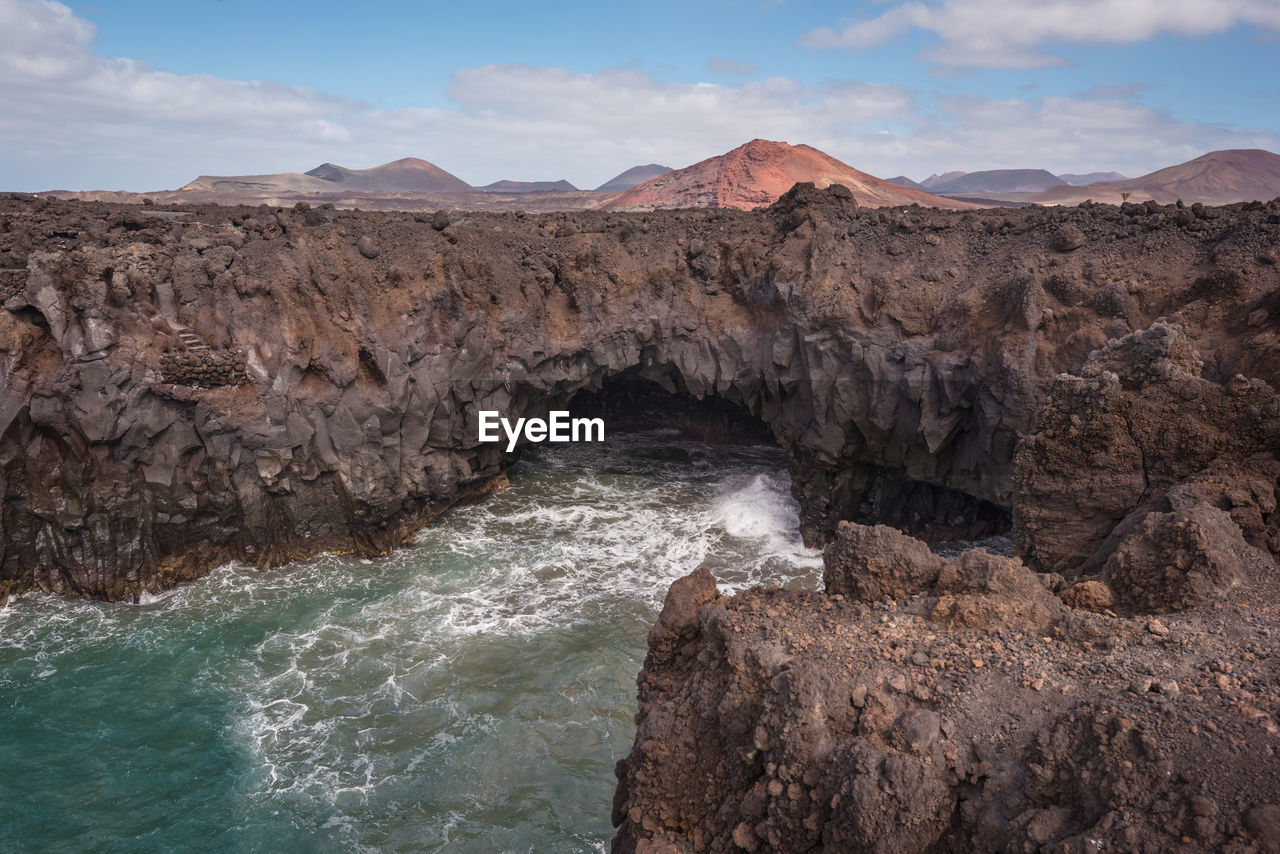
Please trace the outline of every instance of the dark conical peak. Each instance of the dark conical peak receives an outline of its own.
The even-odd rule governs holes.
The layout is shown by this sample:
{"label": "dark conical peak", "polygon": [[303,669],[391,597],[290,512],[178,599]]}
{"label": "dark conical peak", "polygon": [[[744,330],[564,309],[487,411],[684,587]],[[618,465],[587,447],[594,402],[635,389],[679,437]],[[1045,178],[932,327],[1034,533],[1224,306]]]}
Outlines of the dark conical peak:
{"label": "dark conical peak", "polygon": [[596,188],[599,191],[623,191],[673,171],[671,167],[652,163],[648,164],[635,166],[623,172]]}
{"label": "dark conical peak", "polygon": [[327,162],[305,173],[309,176],[344,185],[350,189],[372,192],[453,192],[471,190],[470,185],[428,161],[419,158],[407,157],[370,168],[357,170]]}
{"label": "dark conical peak", "polygon": [[330,162],[326,162],[304,173],[309,176],[332,181],[343,181],[348,171]]}

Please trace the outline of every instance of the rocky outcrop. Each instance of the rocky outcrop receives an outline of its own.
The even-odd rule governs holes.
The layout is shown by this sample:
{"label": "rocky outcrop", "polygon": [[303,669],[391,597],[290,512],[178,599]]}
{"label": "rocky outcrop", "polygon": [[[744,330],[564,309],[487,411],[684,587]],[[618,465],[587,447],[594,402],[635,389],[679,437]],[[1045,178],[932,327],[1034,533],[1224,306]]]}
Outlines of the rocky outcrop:
{"label": "rocky outcrop", "polygon": [[[1234,373],[1274,382],[1280,374],[1278,268],[1255,259],[1276,240],[1280,211],[1260,205],[1221,210],[1184,226],[1171,210],[1080,209],[954,212],[917,208],[865,210],[844,193],[801,185],[765,212],[689,211],[642,214],[386,214],[260,207],[178,210],[22,199],[0,200],[0,266],[6,298],[0,311],[0,589],[40,589],[125,599],[193,577],[230,558],[271,566],[327,550],[379,554],[399,544],[426,520],[500,475],[514,458],[476,440],[478,409],[532,417],[623,380],[737,407],[762,424],[787,452],[806,539],[822,543],[842,519],[891,525],[930,536],[970,535],[1007,527],[1014,500],[1013,455],[1059,372],[1079,372],[1089,352],[1165,316],[1205,360],[1202,403],[1211,406]],[[1104,525],[1071,542],[1044,536],[1028,547],[1038,565],[1084,551]],[[1138,489],[1096,515],[1119,518],[1159,494]],[[1230,398],[1245,427],[1267,394],[1260,387]],[[1258,514],[1259,535],[1270,530],[1264,495],[1236,515]],[[1065,255],[1052,247],[1069,225],[1085,242]],[[1129,487],[1135,473],[1116,462],[1116,483]],[[218,357],[197,355],[184,330]],[[1046,460],[1046,483],[1062,475]]]}
{"label": "rocky outcrop", "polygon": [[618,765],[614,851],[732,852],[744,851],[1006,852],[1011,851],[1267,851],[1277,845],[1273,816],[1280,801],[1280,759],[1275,752],[1280,700],[1271,663],[1279,652],[1275,569],[1255,565],[1210,608],[1179,612],[1159,621],[1068,609],[1049,589],[1053,581],[1014,560],[975,550],[944,560],[896,530],[844,524],[826,553],[825,591],[787,591],[765,587],[722,598],[703,571],[672,586],[681,606],[665,608],[640,677],[636,745]]}
{"label": "rocky outcrop", "polygon": [[1280,574],[1275,565],[1280,414],[1272,387],[1237,374],[1224,382],[1203,377],[1204,361],[1181,328],[1160,322],[1107,343],[1090,355],[1079,375],[1060,374],[1014,466],[1014,532],[1027,557],[1053,572],[1036,573],[1021,560],[974,549],[947,559],[893,528],[842,523],[826,551],[823,592],[762,589],[720,598],[704,572],[696,577],[699,597],[685,600],[679,649],[651,647],[640,677],[636,745],[617,767],[614,852],[849,851],[903,852],[1116,851],[1254,852],[1280,850],[1280,688],[1273,664],[1280,656]]}
{"label": "rocky outcrop", "polygon": [[[1201,376],[1203,363],[1182,330],[1162,322],[1153,326],[1112,341],[1089,357],[1079,376],[1064,375],[1055,379],[1037,431],[1022,444],[1015,461],[1013,502],[1018,547],[1036,567],[1070,576],[1095,571],[1114,559],[1128,565],[1139,546],[1133,545],[1117,558],[1116,549],[1154,511],[1186,508],[1198,500],[1210,508],[1217,504],[1239,518],[1256,544],[1262,545],[1276,535],[1280,521],[1275,515],[1280,433],[1280,398],[1268,383],[1238,374],[1222,383]],[[1202,513],[1191,529],[1218,526]],[[1140,538],[1156,537],[1156,520],[1149,521]],[[1189,518],[1167,522],[1184,531]]]}

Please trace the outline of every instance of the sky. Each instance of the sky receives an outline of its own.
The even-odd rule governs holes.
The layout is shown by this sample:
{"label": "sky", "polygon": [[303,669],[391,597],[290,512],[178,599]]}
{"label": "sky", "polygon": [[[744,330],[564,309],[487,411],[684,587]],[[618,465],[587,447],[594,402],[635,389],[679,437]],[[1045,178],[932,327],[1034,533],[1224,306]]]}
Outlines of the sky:
{"label": "sky", "polygon": [[844,3],[795,0],[649,0],[645,3],[521,2],[154,0],[0,0],[0,190],[175,189],[198,176],[305,171],[325,161],[360,169],[411,155],[428,160],[474,185],[500,180],[566,180],[592,189],[631,166],[654,162],[679,168],[759,138],[809,144],[875,176],[923,178],[938,171],[1041,167],[1057,174],[1116,170],[1132,177],[1222,148],[1280,148],[1280,0],[876,0]]}

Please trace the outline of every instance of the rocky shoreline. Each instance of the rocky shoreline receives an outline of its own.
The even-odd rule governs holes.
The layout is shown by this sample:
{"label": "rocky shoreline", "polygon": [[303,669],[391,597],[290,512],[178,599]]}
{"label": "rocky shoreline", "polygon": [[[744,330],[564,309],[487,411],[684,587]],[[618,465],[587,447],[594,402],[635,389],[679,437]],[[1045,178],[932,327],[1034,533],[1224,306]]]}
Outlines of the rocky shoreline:
{"label": "rocky shoreline", "polygon": [[[1280,820],[1275,621],[1280,354],[1280,201],[1212,208],[1154,204],[952,212],[920,208],[860,209],[844,189],[799,185],[766,211],[391,214],[307,208],[146,207],[0,198],[0,600],[29,589],[126,600],[191,579],[230,559],[274,566],[328,551],[383,554],[453,503],[494,488],[514,458],[475,439],[478,410],[538,418],[584,394],[620,419],[649,417],[655,393],[679,395],[682,423],[697,423],[697,401],[718,400],[705,425],[723,437],[740,413],[785,448],[806,541],[828,545],[825,591],[756,590],[725,599],[698,573],[673,587],[640,678],[639,730],[633,754],[619,766],[617,850],[862,850],[893,851],[1276,850]],[[1011,529],[1021,557],[934,558],[920,542],[883,525],[936,539]]]}
{"label": "rocky shoreline", "polygon": [[[823,591],[756,590],[721,598],[705,570],[674,583],[650,640],[640,687],[636,749],[618,765],[614,851],[861,851],[894,852],[1280,851],[1280,579],[1276,569],[1280,397],[1266,384],[1237,377],[1223,386],[1204,380],[1184,335],[1164,323],[1096,350],[1080,376],[1058,377],[1034,434],[1020,446],[1014,512],[1019,545],[1030,562],[1071,549],[1054,572],[1034,572],[1023,560],[972,550],[947,560],[895,529],[843,523],[826,553]],[[1140,506],[1099,526],[1087,525],[1125,494],[1119,483],[1129,466],[1147,461]],[[1137,456],[1102,425],[1122,426],[1125,437],[1157,439]],[[1181,417],[1164,409],[1174,399]]]}
{"label": "rocky shoreline", "polygon": [[625,377],[697,399],[718,398],[762,422],[787,454],[807,540],[824,543],[840,520],[887,524],[933,535],[971,535],[1008,525],[1019,482],[1012,459],[1060,372],[1079,370],[1091,351],[1162,318],[1182,327],[1211,380],[1280,377],[1275,203],[1192,210],[1148,205],[956,212],[918,208],[862,209],[845,192],[799,186],[766,212],[686,211],[639,214],[384,214],[305,208],[197,208],[175,211],[52,200],[0,199],[0,364],[6,392],[0,415],[0,596],[35,589],[126,600],[190,579],[231,558],[273,566],[326,551],[383,554],[448,505],[502,473],[512,458],[475,439],[479,408],[532,417]]}

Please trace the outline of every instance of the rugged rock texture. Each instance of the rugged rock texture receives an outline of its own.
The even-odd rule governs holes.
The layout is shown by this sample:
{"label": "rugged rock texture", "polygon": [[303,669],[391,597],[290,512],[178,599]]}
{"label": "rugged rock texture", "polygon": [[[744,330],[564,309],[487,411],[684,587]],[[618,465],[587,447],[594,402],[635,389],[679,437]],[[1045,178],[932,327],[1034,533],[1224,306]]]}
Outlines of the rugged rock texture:
{"label": "rugged rock texture", "polygon": [[844,524],[828,550],[824,592],[755,589],[721,598],[704,572],[676,583],[654,636],[639,682],[638,730],[633,752],[618,764],[614,852],[858,851],[893,852],[1276,851],[1280,792],[1280,685],[1275,668],[1279,647],[1276,567],[1255,565],[1210,608],[1186,611],[1156,621],[1071,610],[1049,591],[1054,577],[1034,573],[1017,560],[975,551],[943,560],[898,531]]}
{"label": "rugged rock texture", "polygon": [[1161,612],[1185,609],[1208,601],[1223,589],[1239,582],[1252,562],[1255,575],[1272,568],[1269,559],[1246,543],[1239,528],[1227,513],[1199,502],[1189,509],[1165,513],[1153,512],[1146,515],[1137,530],[1122,540],[1103,568],[1106,585],[1127,605],[1142,612]]}
{"label": "rugged rock texture", "polygon": [[[699,593],[681,600],[679,643],[652,644],[639,681],[638,733],[632,754],[618,765],[615,851],[1224,851],[1272,851],[1280,848],[1280,719],[1280,573],[1277,569],[1280,407],[1269,385],[1237,375],[1221,384],[1202,378],[1203,361],[1179,327],[1160,323],[1111,341],[1088,357],[1081,375],[1056,378],[1035,432],[1016,455],[1013,503],[1016,536],[1026,555],[1055,571],[1038,575],[1018,560],[973,549],[948,560],[893,528],[841,524],[825,555],[824,592],[758,590],[721,598],[705,573],[678,583]],[[1094,575],[1067,587],[1062,576]]]}
{"label": "rugged rock texture", "polygon": [[638,733],[632,754],[618,764],[614,851],[1137,852],[1280,851],[1280,629],[1277,490],[1280,486],[1280,406],[1270,385],[1237,374],[1221,383],[1203,377],[1204,362],[1180,327],[1161,322],[1111,341],[1090,355],[1079,375],[1061,374],[1015,462],[1014,531],[1024,554],[1052,572],[1036,574],[1019,560],[973,549],[949,560],[895,529],[841,523],[825,554],[824,592],[757,590],[720,598],[705,573],[695,579],[698,595],[681,599],[679,643],[653,643],[639,679]]}
{"label": "rugged rock texture", "polygon": [[1023,443],[1015,461],[1014,516],[1019,549],[1035,567],[1070,576],[1099,569],[1147,513],[1175,508],[1166,493],[1185,481],[1195,480],[1194,497],[1181,499],[1180,506],[1199,500],[1210,506],[1218,504],[1239,518],[1255,544],[1263,545],[1280,530],[1280,517],[1276,517],[1277,459],[1280,455],[1280,397],[1267,383],[1238,374],[1223,383],[1202,377],[1202,360],[1181,329],[1159,322],[1153,326],[1112,341],[1089,357],[1079,376],[1063,375],[1055,379],[1037,431]]}
{"label": "rugged rock texture", "polygon": [[[1205,363],[1199,402],[1240,412],[1242,429],[1269,394],[1261,385],[1231,391],[1235,373],[1275,382],[1280,373],[1280,270],[1258,259],[1278,241],[1280,208],[1255,205],[1210,210],[1183,223],[1177,210],[1141,206],[959,213],[917,208],[864,210],[845,193],[799,185],[766,212],[696,211],[637,214],[368,214],[299,207],[177,210],[17,199],[0,202],[0,369],[5,391],[0,408],[0,590],[43,589],[125,599],[193,577],[230,557],[273,565],[328,550],[380,554],[455,500],[484,488],[512,459],[475,439],[478,409],[529,417],[625,378],[696,398],[716,397],[760,420],[788,453],[806,537],[821,543],[842,519],[893,525],[932,536],[978,533],[1006,526],[1013,501],[1012,458],[1058,372],[1079,372],[1090,351],[1163,317],[1180,326]],[[1272,530],[1263,487],[1250,506],[1234,484],[1216,487],[1209,471],[1202,479],[1258,537]],[[1104,512],[1117,519],[1158,494],[1135,483],[1124,445],[1109,466],[1137,492]],[[1038,561],[1079,553],[1103,527],[1076,542],[1037,532],[1029,553]],[[1078,230],[1082,245],[1065,254],[1052,246],[1066,228]],[[1106,371],[1080,381],[1103,388]]]}

